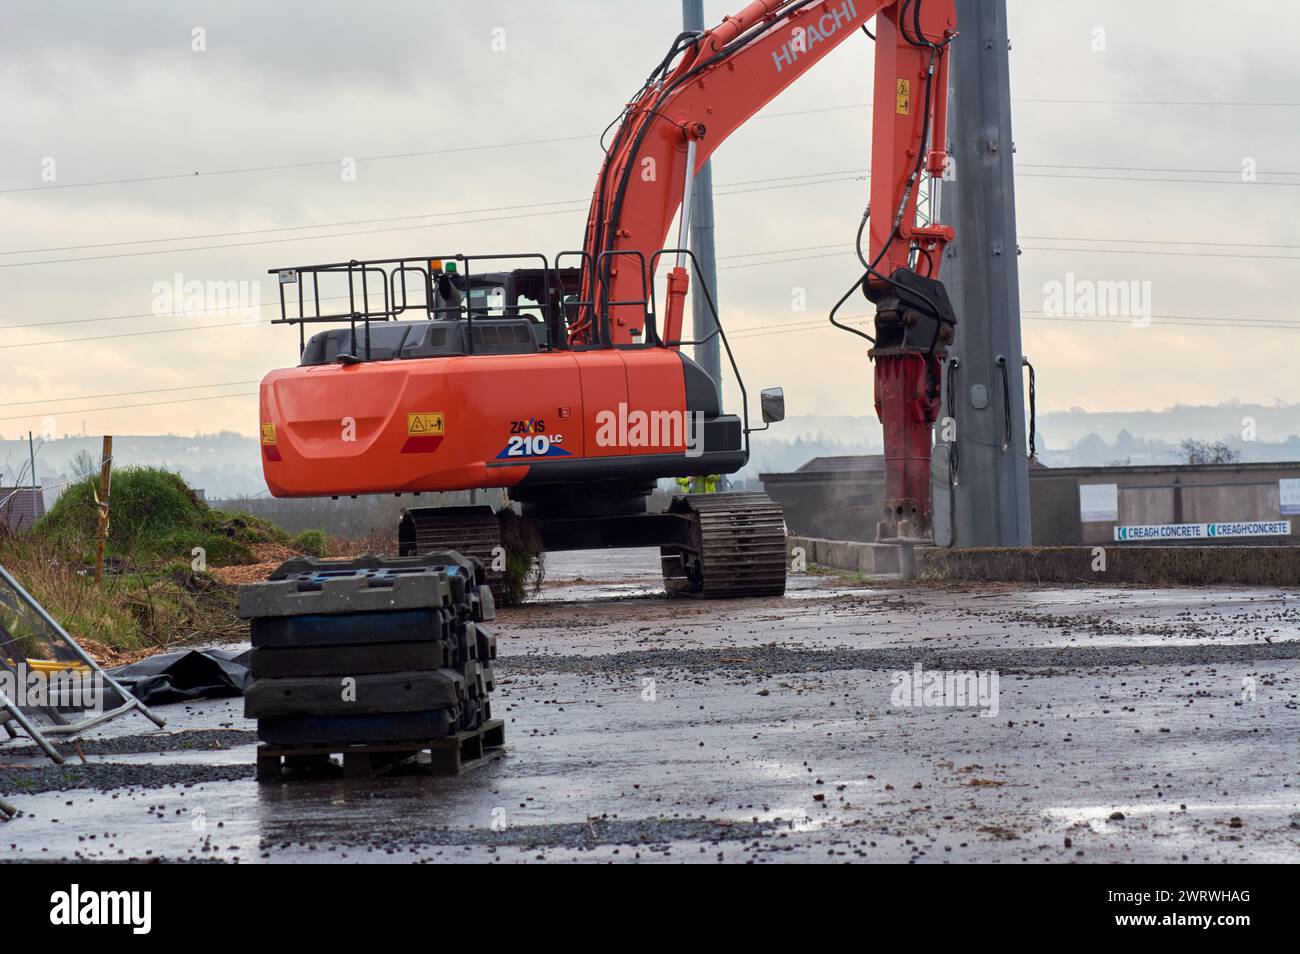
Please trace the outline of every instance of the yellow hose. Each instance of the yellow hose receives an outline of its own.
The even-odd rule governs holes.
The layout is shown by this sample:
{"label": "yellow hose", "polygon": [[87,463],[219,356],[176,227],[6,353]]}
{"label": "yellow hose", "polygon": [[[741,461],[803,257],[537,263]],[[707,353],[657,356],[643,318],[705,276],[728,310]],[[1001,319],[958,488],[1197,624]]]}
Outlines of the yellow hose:
{"label": "yellow hose", "polygon": [[[81,673],[90,672],[90,667],[78,661],[69,661],[34,659],[26,659],[25,664],[29,670],[38,672],[47,673],[63,671],[73,671]],[[5,660],[10,667],[17,667],[20,663],[14,660]]]}

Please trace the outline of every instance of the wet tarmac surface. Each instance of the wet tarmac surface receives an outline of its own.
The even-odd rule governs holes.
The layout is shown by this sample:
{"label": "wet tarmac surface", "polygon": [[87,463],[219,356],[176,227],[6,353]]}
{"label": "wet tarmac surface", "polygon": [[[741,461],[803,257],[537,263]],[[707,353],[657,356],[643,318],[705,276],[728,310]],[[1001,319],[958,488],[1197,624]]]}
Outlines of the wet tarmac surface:
{"label": "wet tarmac surface", "polygon": [[[453,779],[410,774],[367,781],[324,779],[258,786],[253,777],[254,736],[238,699],[165,706],[166,731],[131,715],[92,731],[65,766],[54,767],[20,740],[0,746],[0,790],[22,813],[0,827],[0,860],[443,861],[843,861],[990,862],[1295,861],[1300,858],[1300,596],[1267,589],[1161,590],[867,583],[814,574],[792,577],[789,597],[715,603],[665,600],[656,586],[657,551],[552,555],[540,601],[498,614],[499,660],[493,715],[506,720],[507,754]],[[921,679],[949,673],[948,704]]]}

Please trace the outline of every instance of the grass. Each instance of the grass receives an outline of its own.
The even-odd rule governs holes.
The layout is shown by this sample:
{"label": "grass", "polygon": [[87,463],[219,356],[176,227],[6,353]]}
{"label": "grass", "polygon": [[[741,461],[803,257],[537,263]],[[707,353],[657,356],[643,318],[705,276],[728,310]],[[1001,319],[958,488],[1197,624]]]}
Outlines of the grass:
{"label": "grass", "polygon": [[504,595],[503,605],[518,605],[539,592],[545,575],[545,562],[542,542],[536,529],[522,520],[508,507],[497,513],[501,528],[501,541],[506,553],[506,563],[501,587]]}
{"label": "grass", "polygon": [[[288,535],[271,523],[242,513],[229,514],[211,509],[177,474],[157,468],[127,467],[113,474],[107,554],[134,564],[191,564],[196,546],[203,549],[206,563],[216,566],[256,563],[250,544],[270,542],[288,545]],[[72,559],[93,564],[95,535],[98,521],[97,477],[91,477],[69,487],[46,516],[36,524],[31,533],[54,543]]]}
{"label": "grass", "polygon": [[[0,562],[87,650],[107,664],[120,662],[164,648],[200,640],[212,642],[247,638],[247,626],[236,617],[237,588],[208,575],[207,569],[256,564],[265,543],[316,556],[350,556],[397,551],[392,529],[356,539],[335,538],[316,528],[292,536],[268,521],[245,514],[213,510],[176,474],[155,468],[123,468],[113,473],[106,576],[98,584],[93,577],[98,517],[97,477],[70,486],[42,520],[19,537],[0,538]],[[518,604],[539,592],[546,570],[539,535],[508,509],[499,514],[506,561],[504,576],[505,604]],[[42,656],[41,634],[26,630],[13,618],[0,618],[31,655]],[[199,560],[194,548],[203,548],[204,561]]]}
{"label": "grass", "polygon": [[[141,648],[145,638],[138,619],[131,611],[120,581],[112,578],[104,587],[96,586],[92,577],[76,573],[47,542],[24,538],[6,545],[0,555],[6,568],[76,639],[87,638],[125,649]],[[5,628],[18,639],[24,651],[30,656],[50,658],[51,654],[41,645],[41,636],[20,624],[18,620],[9,617]]]}
{"label": "grass", "polygon": [[330,541],[324,529],[309,529],[301,532],[294,536],[290,544],[292,548],[306,555],[317,557],[325,557],[330,547]]}
{"label": "grass", "polygon": [[[244,627],[235,615],[236,593],[204,574],[168,568],[143,568],[108,574],[97,584],[91,572],[65,559],[62,551],[49,540],[29,535],[5,541],[0,547],[0,561],[36,600],[72,635],[90,650],[105,647],[98,655],[111,655],[115,652],[162,648],[200,638],[216,640],[242,638]],[[36,634],[10,627],[28,655],[49,658]]]}
{"label": "grass", "polygon": [[[205,568],[256,562],[251,545],[270,542],[288,545],[288,535],[270,523],[244,514],[229,514],[211,509],[174,473],[152,468],[123,468],[113,475],[106,573],[99,583],[93,577],[98,516],[97,477],[72,485],[45,516],[26,534],[0,539],[0,561],[61,625],[94,654],[109,660],[122,653],[145,652],[199,639],[215,641],[243,638],[247,627],[236,617],[236,590],[207,575]],[[10,617],[5,621],[28,654],[41,656],[43,636]],[[194,548],[202,548],[204,560],[200,562]]]}

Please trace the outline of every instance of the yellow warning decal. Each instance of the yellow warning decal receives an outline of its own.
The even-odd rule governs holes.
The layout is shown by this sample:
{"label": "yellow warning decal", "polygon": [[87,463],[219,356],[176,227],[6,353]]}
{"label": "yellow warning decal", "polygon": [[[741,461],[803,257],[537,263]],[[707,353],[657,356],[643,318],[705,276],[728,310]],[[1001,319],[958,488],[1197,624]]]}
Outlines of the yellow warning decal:
{"label": "yellow warning decal", "polygon": [[408,435],[444,435],[444,412],[421,412],[408,414]]}
{"label": "yellow warning decal", "polygon": [[274,423],[263,423],[261,426],[261,439],[263,444],[276,444],[276,428]]}
{"label": "yellow warning decal", "polygon": [[910,80],[899,78],[896,84],[896,113],[900,115],[906,115],[910,114]]}

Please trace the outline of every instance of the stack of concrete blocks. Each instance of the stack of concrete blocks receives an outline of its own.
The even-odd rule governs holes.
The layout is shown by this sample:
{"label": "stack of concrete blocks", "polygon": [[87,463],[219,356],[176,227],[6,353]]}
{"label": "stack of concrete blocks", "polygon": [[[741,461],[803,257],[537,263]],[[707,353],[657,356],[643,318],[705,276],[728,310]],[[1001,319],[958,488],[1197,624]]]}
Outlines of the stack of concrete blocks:
{"label": "stack of concrete blocks", "polygon": [[502,724],[491,719],[490,693],[494,687],[495,635],[485,623],[495,618],[493,599],[479,563],[452,551],[404,558],[365,557],[341,562],[300,557],[283,564],[267,582],[244,586],[240,594],[240,617],[250,619],[252,684],[245,693],[245,716],[259,721],[258,777],[266,782],[298,769],[327,769],[340,754],[345,775],[367,775],[424,754],[434,770],[451,774],[503,744]]}

